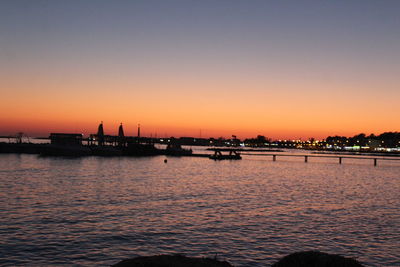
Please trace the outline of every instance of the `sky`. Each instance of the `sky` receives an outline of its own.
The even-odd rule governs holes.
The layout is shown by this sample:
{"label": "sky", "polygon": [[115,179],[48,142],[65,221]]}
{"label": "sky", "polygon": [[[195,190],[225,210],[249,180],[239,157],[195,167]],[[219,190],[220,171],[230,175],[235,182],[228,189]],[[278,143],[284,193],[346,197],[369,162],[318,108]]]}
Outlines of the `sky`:
{"label": "sky", "polygon": [[277,139],[320,138],[332,135],[378,134],[387,131],[400,131],[400,0],[279,1],[204,0],[200,1],[144,1],[84,1],[0,0],[0,135],[14,134],[21,131],[30,136],[46,136],[51,132],[95,133],[99,122],[104,121],[105,134],[117,134],[121,121],[127,135],[136,135],[137,124],[141,124],[141,135],[164,137],[172,136],[215,137],[236,135],[240,138],[254,137],[258,134]]}

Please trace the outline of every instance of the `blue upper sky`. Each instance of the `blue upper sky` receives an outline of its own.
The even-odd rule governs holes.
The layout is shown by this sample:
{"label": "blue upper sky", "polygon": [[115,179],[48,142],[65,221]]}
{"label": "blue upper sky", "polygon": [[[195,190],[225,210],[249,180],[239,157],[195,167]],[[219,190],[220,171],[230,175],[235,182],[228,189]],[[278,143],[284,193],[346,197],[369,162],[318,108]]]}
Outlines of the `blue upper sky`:
{"label": "blue upper sky", "polygon": [[[0,5],[0,77],[9,84],[15,84],[15,77],[38,77],[45,92],[53,90],[46,79],[54,79],[63,84],[67,81],[103,79],[105,83],[113,80],[139,80],[146,76],[160,83],[169,83],[169,94],[176,95],[184,93],[179,87],[185,87],[185,93],[197,93],[201,82],[207,80],[219,87],[202,86],[204,94],[224,95],[228,92],[253,94],[259,98],[270,96],[278,98],[300,92],[303,96],[302,100],[317,96],[319,100],[333,97],[341,107],[347,105],[340,95],[365,103],[378,100],[377,106],[382,112],[385,106],[394,104],[393,99],[399,98],[400,49],[400,1],[394,0],[379,1],[373,0],[325,1],[210,1],[206,0],[198,1],[81,1],[1,0]],[[162,92],[163,88],[152,85],[153,92]],[[32,90],[26,86],[19,94],[24,95]],[[70,86],[69,91],[82,90],[79,86]],[[366,113],[365,106],[359,105],[359,110]],[[381,117],[390,113],[380,113]],[[8,97],[17,97],[9,93]]]}

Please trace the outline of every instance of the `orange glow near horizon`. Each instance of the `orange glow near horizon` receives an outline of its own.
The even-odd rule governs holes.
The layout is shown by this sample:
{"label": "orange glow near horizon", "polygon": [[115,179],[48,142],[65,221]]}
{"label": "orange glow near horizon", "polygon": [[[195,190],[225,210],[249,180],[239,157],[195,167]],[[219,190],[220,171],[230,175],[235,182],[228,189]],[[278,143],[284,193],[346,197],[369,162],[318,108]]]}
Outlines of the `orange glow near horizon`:
{"label": "orange glow near horizon", "polygon": [[[61,80],[59,85],[42,79],[27,83],[11,81],[4,87],[13,89],[2,94],[8,101],[2,103],[0,110],[0,133],[4,135],[22,131],[31,136],[45,136],[52,132],[62,132],[95,133],[99,122],[104,121],[105,131],[109,134],[117,134],[118,124],[123,123],[127,135],[136,135],[137,124],[141,123],[143,135],[165,137],[172,136],[215,137],[229,137],[233,134],[241,138],[253,137],[259,134],[275,139],[324,138],[329,135],[341,135],[350,136],[362,132],[368,134],[373,133],[378,134],[385,131],[395,131],[390,106],[395,111],[394,98],[375,99],[373,95],[349,95],[345,98],[327,98],[325,94],[312,94],[318,91],[319,84],[286,84],[268,81],[227,81],[223,80],[208,82],[185,79],[167,82],[162,79],[152,82],[136,81],[135,83],[128,81],[118,83],[102,79],[98,82],[79,80],[71,84]],[[330,88],[326,86],[325,90],[345,91],[346,88]],[[246,89],[250,85],[253,90],[246,94]],[[293,94],[286,92],[299,92]]]}

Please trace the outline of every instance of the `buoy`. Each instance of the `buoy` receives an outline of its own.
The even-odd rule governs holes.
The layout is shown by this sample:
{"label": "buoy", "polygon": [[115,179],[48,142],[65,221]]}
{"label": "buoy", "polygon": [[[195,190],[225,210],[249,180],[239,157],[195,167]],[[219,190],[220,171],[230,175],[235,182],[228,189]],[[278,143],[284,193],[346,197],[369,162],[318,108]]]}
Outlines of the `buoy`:
{"label": "buoy", "polygon": [[167,159],[164,159],[164,163],[167,163]]}

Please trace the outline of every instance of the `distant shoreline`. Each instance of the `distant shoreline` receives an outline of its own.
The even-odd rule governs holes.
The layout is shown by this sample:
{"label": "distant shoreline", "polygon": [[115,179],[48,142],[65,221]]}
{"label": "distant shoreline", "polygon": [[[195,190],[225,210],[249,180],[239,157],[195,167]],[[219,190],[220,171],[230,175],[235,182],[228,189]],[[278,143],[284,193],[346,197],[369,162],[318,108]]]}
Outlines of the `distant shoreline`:
{"label": "distant shoreline", "polygon": [[[242,153],[242,155],[265,155],[262,153],[276,153],[276,155],[290,151],[307,151],[307,153],[318,155],[347,155],[362,156],[400,157],[400,152],[390,151],[347,151],[343,150],[321,149],[288,148],[279,149],[273,148],[232,147],[210,146],[202,146],[206,147],[205,151],[213,151],[217,149],[221,151],[229,151],[233,150]],[[41,154],[42,150],[53,145],[49,143],[40,143],[24,142],[20,143],[12,142],[0,142],[0,154],[8,153],[29,154]],[[122,154],[116,153],[111,153],[111,150],[120,150],[121,147],[110,145],[99,146],[97,145],[82,145],[76,147],[95,149],[97,148],[105,149],[106,153],[102,156],[122,156]],[[154,153],[139,153],[138,155],[150,156],[159,155],[165,155],[164,149],[160,149],[154,148]],[[193,154],[189,156],[201,156],[204,157],[208,155],[203,153],[199,154]],[[257,152],[260,154],[250,154],[253,152]],[[87,155],[95,155],[97,154],[84,154]],[[188,156],[190,155],[179,155],[182,156]],[[142,145],[146,147],[146,144]]]}

